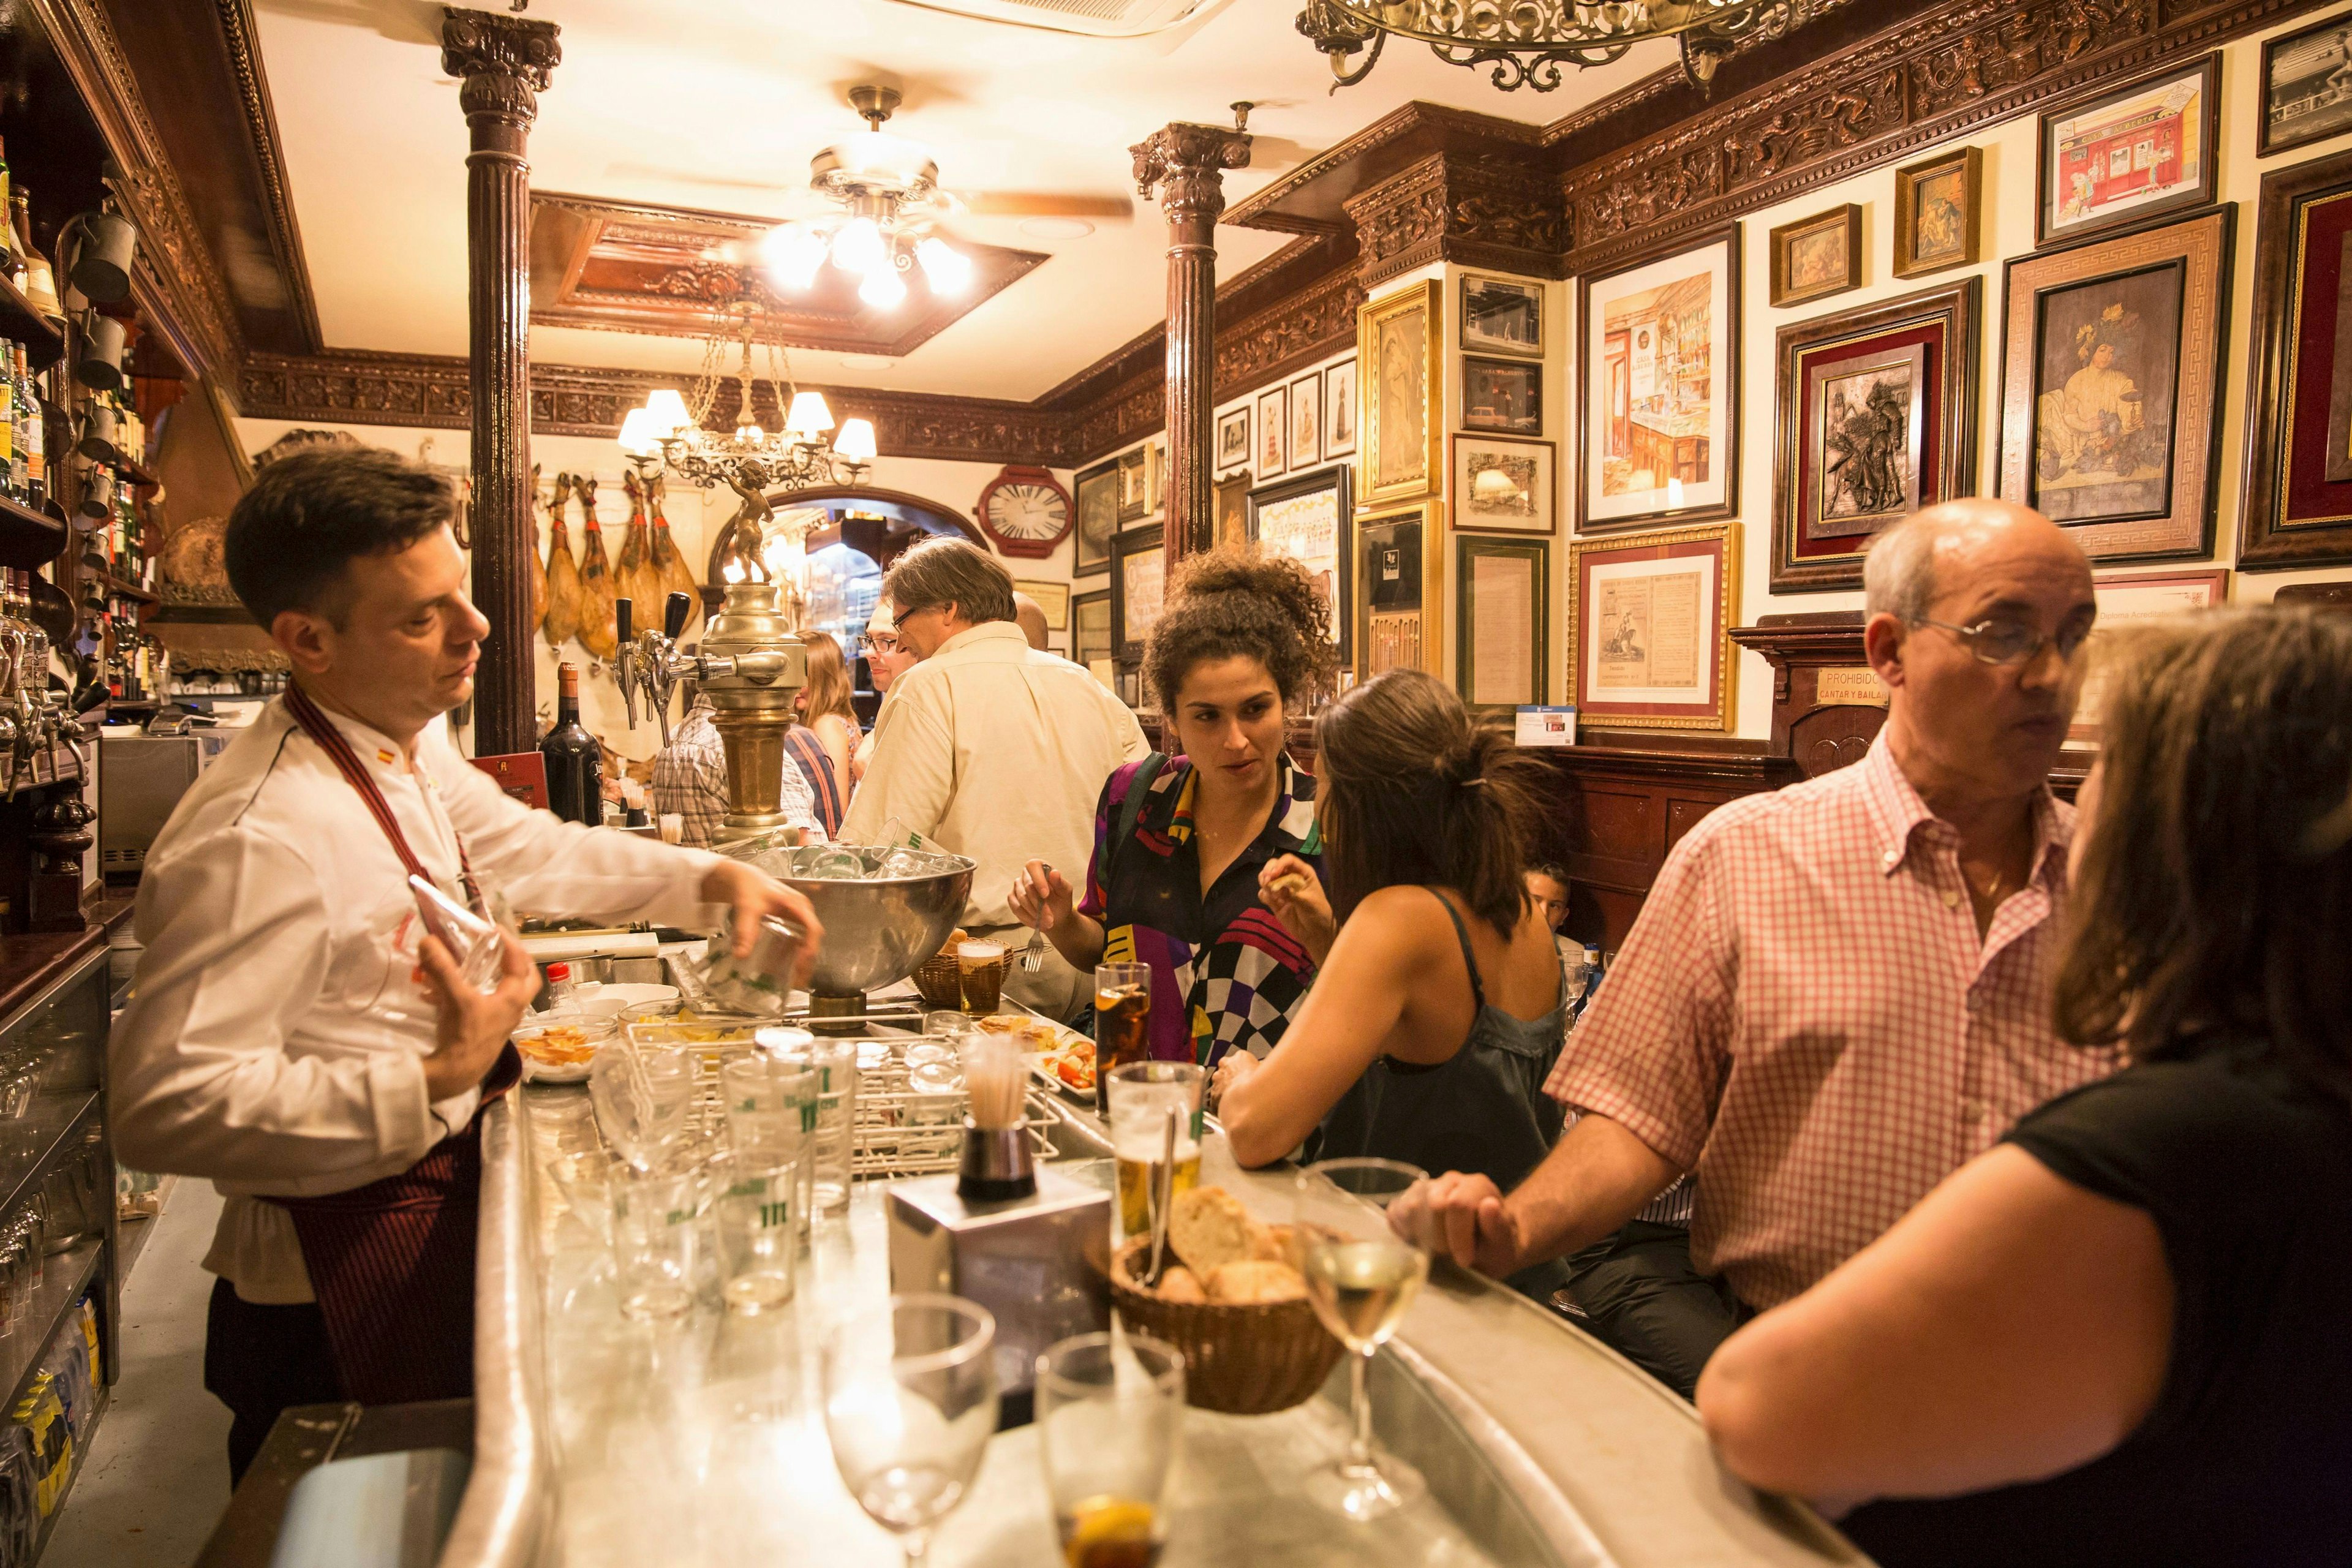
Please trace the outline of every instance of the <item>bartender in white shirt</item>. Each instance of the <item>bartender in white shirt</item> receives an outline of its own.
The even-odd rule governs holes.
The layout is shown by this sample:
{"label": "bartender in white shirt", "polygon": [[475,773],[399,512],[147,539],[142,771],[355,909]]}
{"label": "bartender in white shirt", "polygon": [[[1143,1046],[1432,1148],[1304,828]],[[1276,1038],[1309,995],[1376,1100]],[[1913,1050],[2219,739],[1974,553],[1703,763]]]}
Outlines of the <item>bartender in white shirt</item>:
{"label": "bartender in white shirt", "polygon": [[283,1406],[345,1399],[373,1405],[471,1393],[473,1259],[480,1165],[477,1110],[514,1079],[509,1037],[539,983],[520,945],[507,938],[502,977],[488,994],[467,987],[441,942],[425,934],[406,878],[414,868],[461,903],[492,883],[519,912],[710,928],[731,908],[743,932],[772,912],[819,931],[801,897],[740,862],[566,823],[513,802],[457,751],[444,715],[468,697],[486,622],[467,597],[446,481],[386,451],[341,448],[299,453],[267,467],[230,515],[225,551],[232,586],[291,662],[296,679],[184,795],[147,857],[135,916],[142,952],[132,998],[111,1036],[110,1099],[118,1153],[130,1165],[212,1179],[226,1201],[205,1268],[214,1274],[205,1382],[232,1409],[231,1471],[240,1477]]}

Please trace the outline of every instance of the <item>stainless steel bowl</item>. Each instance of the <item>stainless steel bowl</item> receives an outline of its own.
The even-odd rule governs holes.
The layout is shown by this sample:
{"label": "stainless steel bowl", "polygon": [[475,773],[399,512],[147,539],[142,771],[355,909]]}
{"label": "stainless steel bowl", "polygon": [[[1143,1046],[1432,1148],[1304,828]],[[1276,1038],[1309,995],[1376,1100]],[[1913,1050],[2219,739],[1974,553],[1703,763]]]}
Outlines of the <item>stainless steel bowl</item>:
{"label": "stainless steel bowl", "polygon": [[[847,996],[883,987],[904,978],[938,950],[959,921],[968,901],[975,862],[957,855],[926,854],[940,869],[929,874],[897,878],[838,879],[798,875],[813,857],[830,852],[826,847],[763,850],[742,857],[807,896],[824,929],[810,988],[818,995]],[[881,851],[864,851],[870,860],[878,860]]]}

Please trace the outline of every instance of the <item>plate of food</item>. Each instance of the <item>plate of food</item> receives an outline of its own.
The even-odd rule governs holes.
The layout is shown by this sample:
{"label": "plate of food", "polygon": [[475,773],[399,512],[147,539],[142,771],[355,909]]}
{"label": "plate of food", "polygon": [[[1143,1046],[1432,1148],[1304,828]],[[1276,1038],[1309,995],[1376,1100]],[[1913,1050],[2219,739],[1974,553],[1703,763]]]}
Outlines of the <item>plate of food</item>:
{"label": "plate of food", "polygon": [[614,1017],[587,1013],[541,1014],[510,1036],[522,1059],[527,1082],[578,1083],[586,1080],[596,1051],[617,1037],[618,1026]]}
{"label": "plate of food", "polygon": [[991,1033],[1016,1036],[1027,1054],[1033,1074],[1079,1102],[1092,1106],[1096,1088],[1094,1042],[1076,1030],[1034,1015],[1004,1012],[978,1019],[977,1027]]}

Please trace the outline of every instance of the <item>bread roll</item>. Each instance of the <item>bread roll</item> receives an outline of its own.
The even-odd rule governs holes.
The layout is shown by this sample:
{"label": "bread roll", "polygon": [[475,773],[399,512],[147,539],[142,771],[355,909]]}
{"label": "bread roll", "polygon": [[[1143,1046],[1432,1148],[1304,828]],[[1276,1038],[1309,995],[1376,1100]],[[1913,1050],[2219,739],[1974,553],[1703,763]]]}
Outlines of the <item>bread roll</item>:
{"label": "bread roll", "polygon": [[1218,1186],[1195,1188],[1177,1197],[1170,1212],[1168,1238],[1182,1263],[1204,1280],[1222,1265],[1257,1258],[1265,1229],[1234,1196]]}
{"label": "bread roll", "polygon": [[1206,1278],[1206,1289],[1209,1300],[1231,1304],[1264,1304],[1305,1299],[1305,1280],[1296,1269],[1284,1263],[1254,1259],[1231,1262],[1211,1271]]}
{"label": "bread roll", "polygon": [[1168,1268],[1163,1273],[1157,1292],[1160,1299],[1173,1302],[1192,1303],[1205,1303],[1209,1299],[1199,1279],[1187,1268],[1180,1265]]}
{"label": "bread roll", "polygon": [[1256,1249],[1252,1256],[1258,1260],[1289,1263],[1291,1259],[1291,1244],[1294,1226],[1285,1224],[1266,1227],[1255,1242]]}

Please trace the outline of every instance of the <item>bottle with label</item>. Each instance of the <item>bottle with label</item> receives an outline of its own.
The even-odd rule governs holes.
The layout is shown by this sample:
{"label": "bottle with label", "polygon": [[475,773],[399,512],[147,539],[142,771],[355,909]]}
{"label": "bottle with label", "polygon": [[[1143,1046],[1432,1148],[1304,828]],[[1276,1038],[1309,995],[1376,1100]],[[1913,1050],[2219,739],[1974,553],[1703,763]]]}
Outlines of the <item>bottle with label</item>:
{"label": "bottle with label", "polygon": [[600,826],[603,817],[601,747],[581,724],[579,715],[579,667],[567,662],[559,666],[559,693],[556,721],[538,747],[544,760],[551,809],[562,819]]}
{"label": "bottle with label", "polygon": [[[4,147],[0,147],[0,212],[6,212],[12,209],[13,204],[10,197],[9,174]],[[5,258],[12,268],[22,259],[19,245],[12,234],[0,235],[0,246],[7,254]]]}
{"label": "bottle with label", "polygon": [[47,495],[45,416],[37,383],[30,368],[26,351],[20,345],[16,352],[19,389],[24,410],[21,439],[18,444],[24,457],[26,479],[24,495],[26,504],[38,510]]}

